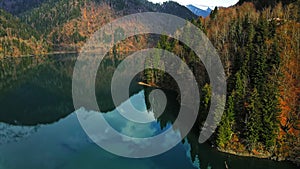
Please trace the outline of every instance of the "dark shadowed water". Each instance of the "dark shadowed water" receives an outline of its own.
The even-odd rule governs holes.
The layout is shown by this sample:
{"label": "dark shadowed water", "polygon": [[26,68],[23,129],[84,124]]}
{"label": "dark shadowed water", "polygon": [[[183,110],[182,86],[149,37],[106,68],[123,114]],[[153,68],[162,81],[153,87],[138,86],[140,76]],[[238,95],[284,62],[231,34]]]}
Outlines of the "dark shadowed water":
{"label": "dark shadowed water", "polygon": [[[225,169],[225,160],[230,169],[296,169],[297,167],[288,162],[276,162],[269,160],[234,156],[218,152],[215,148],[210,147],[209,144],[198,144],[197,134],[192,132],[180,143],[168,152],[154,157],[141,159],[131,159],[117,156],[102,149],[91,141],[80,126],[75,112],[86,112],[85,107],[75,111],[72,102],[72,74],[76,56],[64,55],[41,57],[32,57],[17,59],[6,59],[0,61],[0,169],[92,169],[96,168],[111,169],[190,169],[194,168],[209,169]],[[96,88],[96,93],[101,112],[113,127],[118,131],[131,136],[145,137],[157,134],[172,126],[172,122],[176,114],[178,107],[175,94],[167,90],[168,104],[163,116],[148,124],[142,129],[123,119],[112,102],[110,94],[110,78],[114,71],[110,61],[104,61],[99,71],[102,71],[101,78],[97,77]],[[124,103],[130,102],[140,110],[147,111],[147,96],[148,90],[139,86],[133,81],[130,100],[124,100]],[[129,149],[124,148],[124,151],[132,151]],[[155,117],[155,113],[151,114]]]}

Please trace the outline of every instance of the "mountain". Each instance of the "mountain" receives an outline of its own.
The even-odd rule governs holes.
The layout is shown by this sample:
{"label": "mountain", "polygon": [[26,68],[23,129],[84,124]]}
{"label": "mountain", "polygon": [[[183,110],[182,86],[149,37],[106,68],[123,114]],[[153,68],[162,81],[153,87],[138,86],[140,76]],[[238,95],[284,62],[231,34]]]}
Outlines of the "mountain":
{"label": "mountain", "polygon": [[22,13],[32,9],[39,6],[39,5],[48,0],[1,0],[0,3],[0,8],[3,9],[8,12],[14,15],[18,15]]}
{"label": "mountain", "polygon": [[[2,0],[0,3],[0,8],[4,9],[1,14],[8,17],[5,22],[4,26],[13,26],[13,29],[8,29],[6,28],[0,29],[0,39],[14,39],[14,42],[26,40],[28,43],[33,44],[39,42],[40,45],[29,45],[39,47],[43,53],[45,52],[45,47],[40,46],[46,46],[53,50],[72,50],[72,51],[80,49],[85,40],[103,25],[111,21],[112,20],[125,15],[143,12],[159,12],[171,14],[190,20],[197,18],[198,17],[185,7],[175,2],[166,2],[162,4],[155,4],[146,0],[30,0]],[[13,45],[9,42],[1,44],[6,48],[1,47],[1,56],[13,56],[31,54],[37,54],[36,49],[29,50],[25,50],[27,52],[19,52],[24,51],[17,43]],[[20,35],[24,35],[27,37],[17,37]],[[14,32],[19,31],[12,35],[10,31]],[[136,42],[130,44],[135,44],[137,47]],[[5,49],[9,47],[9,50]]]}
{"label": "mountain", "polygon": [[181,5],[176,2],[170,1],[163,3],[157,11],[157,12],[161,12],[170,14],[175,15],[182,18],[190,20],[196,18],[196,15],[190,11],[190,10],[185,7]]}
{"label": "mountain", "polygon": [[175,2],[166,2],[161,5],[152,3],[145,0],[75,0],[71,1],[67,0],[47,0],[46,2],[40,5],[40,7],[28,11],[24,13],[20,17],[23,21],[32,26],[43,33],[49,33],[53,28],[63,24],[73,19],[80,17],[83,7],[88,5],[92,3],[96,6],[106,5],[106,7],[111,9],[116,17],[142,12],[161,12],[175,15],[181,17],[185,19],[193,19],[197,17],[194,14],[186,8]]}
{"label": "mountain", "polygon": [[202,10],[202,9],[195,7],[197,6],[191,5],[187,5],[186,7],[195,14],[195,15],[204,17],[204,18],[210,15],[210,14],[212,10],[213,9],[207,8],[206,10]]}
{"label": "mountain", "polygon": [[185,7],[175,2],[166,2],[162,4],[154,4],[145,0],[75,0],[71,1],[67,0],[48,0],[40,5],[38,8],[35,8],[24,13],[20,16],[21,20],[31,26],[43,35],[47,41],[53,46],[55,50],[76,50],[81,47],[86,38],[90,36],[94,32],[99,29],[102,25],[114,19],[125,15],[143,12],[161,12],[175,15],[190,20],[198,17],[195,15]]}

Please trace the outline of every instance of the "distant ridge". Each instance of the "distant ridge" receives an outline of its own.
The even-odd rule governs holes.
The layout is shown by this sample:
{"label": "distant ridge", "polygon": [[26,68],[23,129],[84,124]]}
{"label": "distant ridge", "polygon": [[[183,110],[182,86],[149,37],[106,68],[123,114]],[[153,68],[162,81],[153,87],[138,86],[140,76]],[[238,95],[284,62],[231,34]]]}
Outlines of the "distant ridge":
{"label": "distant ridge", "polygon": [[205,17],[209,16],[212,10],[212,9],[209,8],[209,7],[205,10],[199,8],[193,5],[187,5],[186,7],[192,12],[196,15],[199,16]]}

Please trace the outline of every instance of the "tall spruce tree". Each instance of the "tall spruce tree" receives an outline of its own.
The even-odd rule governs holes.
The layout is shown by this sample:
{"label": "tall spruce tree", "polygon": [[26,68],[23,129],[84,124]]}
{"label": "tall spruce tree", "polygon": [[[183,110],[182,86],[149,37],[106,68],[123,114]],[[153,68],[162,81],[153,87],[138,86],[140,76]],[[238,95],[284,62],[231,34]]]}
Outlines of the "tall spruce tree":
{"label": "tall spruce tree", "polygon": [[250,95],[249,101],[249,105],[247,105],[247,115],[248,117],[246,123],[246,137],[248,144],[248,148],[251,149],[255,147],[259,141],[260,132],[262,131],[262,125],[261,112],[262,106],[260,101],[260,97],[257,89],[255,87]]}
{"label": "tall spruce tree", "polygon": [[222,119],[218,130],[217,143],[219,147],[224,148],[228,143],[230,141],[233,134],[234,133],[232,128],[234,124],[234,93],[233,91],[233,95],[229,96],[228,100],[227,107],[223,115],[222,114]]}

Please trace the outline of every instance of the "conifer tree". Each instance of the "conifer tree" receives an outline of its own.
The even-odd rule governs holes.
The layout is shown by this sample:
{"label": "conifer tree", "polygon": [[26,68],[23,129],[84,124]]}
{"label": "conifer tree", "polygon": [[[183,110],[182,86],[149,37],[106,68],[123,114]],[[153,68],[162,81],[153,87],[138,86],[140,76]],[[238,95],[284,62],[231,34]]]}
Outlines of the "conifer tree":
{"label": "conifer tree", "polygon": [[233,93],[228,99],[227,107],[222,117],[222,118],[218,132],[217,143],[219,147],[224,148],[229,141],[230,141],[233,133],[234,133],[232,128],[234,124],[234,91]]}
{"label": "conifer tree", "polygon": [[262,106],[260,100],[258,90],[255,88],[254,88],[249,99],[249,105],[247,106],[248,116],[246,123],[246,138],[248,143],[248,147],[251,149],[256,146],[259,141],[260,131],[261,133],[262,127],[261,110]]}

